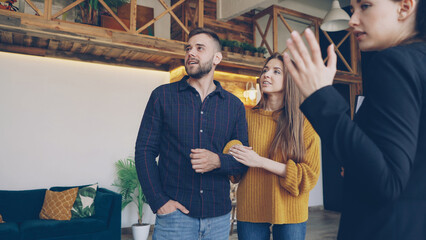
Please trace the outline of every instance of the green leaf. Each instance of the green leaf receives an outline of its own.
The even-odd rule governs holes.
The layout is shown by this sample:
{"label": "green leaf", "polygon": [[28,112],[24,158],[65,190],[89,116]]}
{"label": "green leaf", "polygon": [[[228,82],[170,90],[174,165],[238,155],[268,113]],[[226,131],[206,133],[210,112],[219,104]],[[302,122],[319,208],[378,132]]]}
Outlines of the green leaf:
{"label": "green leaf", "polygon": [[146,200],[139,182],[134,159],[129,157],[129,158],[122,160],[117,161],[115,164],[117,179],[114,181],[113,186],[118,187],[121,195],[122,195],[122,209],[124,209],[127,205],[131,203],[135,203],[138,209],[138,215],[139,217],[138,222],[141,222],[142,218],[142,213],[143,205],[146,201]]}

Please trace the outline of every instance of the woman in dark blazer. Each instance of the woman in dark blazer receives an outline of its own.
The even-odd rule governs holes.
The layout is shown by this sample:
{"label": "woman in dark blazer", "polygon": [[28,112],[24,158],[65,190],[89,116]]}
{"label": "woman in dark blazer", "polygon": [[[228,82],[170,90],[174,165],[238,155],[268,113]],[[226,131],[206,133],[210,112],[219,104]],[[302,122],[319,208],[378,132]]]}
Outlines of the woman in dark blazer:
{"label": "woman in dark blazer", "polygon": [[319,47],[312,32],[308,29],[305,36],[311,50],[306,47],[298,33],[294,32],[287,43],[295,63],[291,62],[288,54],[284,54],[285,62],[294,80],[306,99],[300,107],[319,135],[324,144],[341,160],[345,169],[344,180],[344,199],[338,239],[392,239],[415,240],[426,239],[426,40],[425,0],[351,0],[352,16],[349,23],[362,51],[378,51],[363,71],[364,92],[365,98],[353,121],[346,114],[348,107],[345,101],[331,85],[336,71],[336,56],[331,45],[328,50],[329,62],[324,66]]}

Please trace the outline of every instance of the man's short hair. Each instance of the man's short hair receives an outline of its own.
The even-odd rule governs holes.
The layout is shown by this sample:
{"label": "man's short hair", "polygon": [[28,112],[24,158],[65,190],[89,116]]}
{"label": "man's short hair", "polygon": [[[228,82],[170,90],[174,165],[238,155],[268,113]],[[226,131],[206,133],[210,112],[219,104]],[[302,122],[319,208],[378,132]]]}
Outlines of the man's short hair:
{"label": "man's short hair", "polygon": [[206,34],[210,36],[214,41],[216,43],[217,51],[220,52],[221,50],[221,45],[220,40],[217,34],[212,30],[208,28],[196,28],[189,32],[188,39],[189,39],[196,35],[201,34]]}

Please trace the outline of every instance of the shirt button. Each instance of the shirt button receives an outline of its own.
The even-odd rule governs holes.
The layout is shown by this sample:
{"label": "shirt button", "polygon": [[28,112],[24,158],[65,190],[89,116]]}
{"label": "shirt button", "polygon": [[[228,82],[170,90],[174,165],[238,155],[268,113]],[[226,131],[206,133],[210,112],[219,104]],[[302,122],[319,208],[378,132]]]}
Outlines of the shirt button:
{"label": "shirt button", "polygon": [[203,190],[200,190],[200,194],[203,194]]}
{"label": "shirt button", "polygon": [[202,111],[199,113],[203,114],[205,112]]}
{"label": "shirt button", "polygon": [[203,131],[201,128],[200,132],[202,133]]}

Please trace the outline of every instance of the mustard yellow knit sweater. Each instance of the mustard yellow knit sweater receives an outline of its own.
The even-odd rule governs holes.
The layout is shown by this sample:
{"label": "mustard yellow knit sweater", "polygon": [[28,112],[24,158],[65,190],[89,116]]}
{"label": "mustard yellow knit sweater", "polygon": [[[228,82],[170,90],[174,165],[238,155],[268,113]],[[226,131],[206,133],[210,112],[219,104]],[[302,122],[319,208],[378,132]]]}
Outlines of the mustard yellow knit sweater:
{"label": "mustard yellow knit sweater", "polygon": [[[305,160],[301,163],[296,163],[290,159],[286,164],[286,174],[284,178],[259,168],[250,168],[240,181],[237,192],[237,219],[240,221],[255,222],[265,222],[274,224],[299,223],[307,221],[308,217],[308,209],[309,191],[313,189],[317,182],[320,172],[320,142],[319,137],[309,122],[305,118],[304,125],[304,141],[306,149]],[[268,148],[272,142],[276,127],[276,123],[272,118],[272,111],[246,109],[246,115],[248,126],[249,144],[260,156],[267,157]]]}

